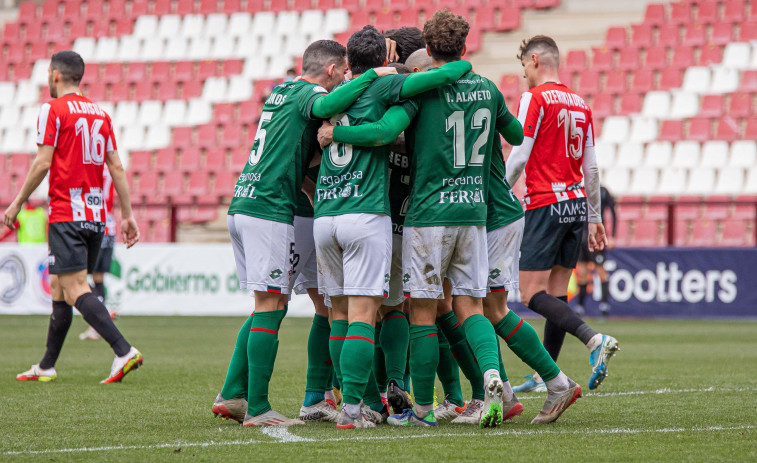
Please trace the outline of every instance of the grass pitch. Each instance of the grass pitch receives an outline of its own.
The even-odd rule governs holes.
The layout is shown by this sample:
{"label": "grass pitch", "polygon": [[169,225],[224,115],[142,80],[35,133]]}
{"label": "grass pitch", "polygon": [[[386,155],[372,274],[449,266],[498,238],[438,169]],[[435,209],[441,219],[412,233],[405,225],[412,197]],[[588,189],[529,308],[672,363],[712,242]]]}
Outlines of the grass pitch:
{"label": "grass pitch", "polygon": [[[434,461],[617,461],[757,461],[757,322],[693,321],[590,321],[594,327],[618,337],[622,349],[610,364],[610,375],[597,392],[586,391],[588,351],[569,335],[559,363],[565,372],[584,387],[584,396],[553,425],[532,426],[528,423],[541,407],[545,394],[519,396],[525,407],[524,415],[493,430],[443,424],[436,429],[379,427],[374,430],[337,431],[332,423],[310,424],[287,431],[251,429],[212,417],[210,407],[221,386],[241,318],[123,317],[116,322],[131,342],[143,351],[146,364],[119,384],[99,385],[108,373],[113,353],[103,341],[79,341],[77,335],[86,327],[80,317],[76,317],[57,367],[59,378],[53,383],[19,383],[14,376],[42,358],[47,328],[46,316],[0,316],[0,460],[192,461],[388,461],[392,459]],[[271,399],[275,409],[289,416],[297,416],[304,391],[307,337],[311,320],[286,319],[281,331],[279,353],[271,388]],[[503,346],[508,376],[515,385],[530,370]],[[534,320],[533,325],[541,332],[543,320]]]}

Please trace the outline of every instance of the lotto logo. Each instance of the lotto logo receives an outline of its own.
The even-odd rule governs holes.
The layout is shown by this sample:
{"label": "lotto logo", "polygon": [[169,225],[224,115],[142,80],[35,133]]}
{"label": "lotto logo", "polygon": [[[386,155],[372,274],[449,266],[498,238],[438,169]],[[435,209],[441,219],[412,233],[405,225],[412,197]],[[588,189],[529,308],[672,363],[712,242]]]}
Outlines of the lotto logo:
{"label": "lotto logo", "polygon": [[283,271],[279,269],[275,269],[269,274],[270,278],[275,279],[279,278],[283,273]]}
{"label": "lotto logo", "polygon": [[501,274],[501,273],[500,269],[496,268],[492,270],[491,270],[489,274],[489,278],[491,279],[495,279],[499,277]]}
{"label": "lotto logo", "polygon": [[406,272],[403,276],[403,283],[407,283],[410,279],[410,275],[407,273]]}

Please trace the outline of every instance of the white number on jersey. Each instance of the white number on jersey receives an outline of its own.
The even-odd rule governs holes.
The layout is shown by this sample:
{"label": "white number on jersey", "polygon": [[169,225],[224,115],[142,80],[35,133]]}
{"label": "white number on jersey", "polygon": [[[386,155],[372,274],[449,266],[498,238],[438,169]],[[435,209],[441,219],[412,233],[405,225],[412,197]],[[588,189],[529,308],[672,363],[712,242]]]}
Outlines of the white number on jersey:
{"label": "white number on jersey", "polygon": [[[470,159],[467,164],[469,166],[482,166],[486,155],[481,153],[481,150],[486,144],[490,130],[491,113],[488,108],[479,108],[473,115],[471,122],[471,129],[483,130],[473,145]],[[454,168],[466,168],[465,134],[464,111],[454,111],[446,120],[446,127],[445,132],[453,129]]]}
{"label": "white number on jersey", "polygon": [[82,140],[83,158],[83,164],[89,164],[102,165],[104,161],[106,152],[106,145],[105,138],[100,134],[100,130],[104,122],[102,119],[95,119],[90,133],[87,118],[79,118],[75,124],[76,134],[81,136]]}
{"label": "white number on jersey", "polygon": [[564,128],[565,151],[566,157],[571,156],[577,160],[581,158],[583,154],[584,134],[583,129],[576,124],[581,123],[586,121],[585,113],[578,111],[569,111],[564,107],[558,114],[558,127],[563,126]]}
{"label": "white number on jersey", "polygon": [[[333,165],[339,168],[347,166],[351,162],[353,155],[353,147],[351,144],[347,144],[332,142],[329,148],[329,157]],[[332,124],[342,126],[349,126],[349,120],[347,115],[342,115],[341,117],[335,116],[331,121]]]}
{"label": "white number on jersey", "polygon": [[[270,111],[263,111],[261,115],[255,137],[253,141],[253,148],[250,152],[248,161],[250,165],[254,166],[259,162],[264,150],[266,135],[267,131],[261,127],[266,122],[271,121],[273,113]],[[254,143],[257,142],[257,145]]]}

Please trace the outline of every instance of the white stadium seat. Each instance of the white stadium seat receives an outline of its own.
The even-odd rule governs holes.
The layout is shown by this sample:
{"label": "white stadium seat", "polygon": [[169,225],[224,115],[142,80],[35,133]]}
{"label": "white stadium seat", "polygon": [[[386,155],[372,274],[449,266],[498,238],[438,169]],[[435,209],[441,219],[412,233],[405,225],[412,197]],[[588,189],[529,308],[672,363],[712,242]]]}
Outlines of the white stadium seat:
{"label": "white stadium seat", "polygon": [[211,51],[211,39],[204,37],[193,37],[189,42],[188,50],[187,54],[187,58],[191,60],[201,60],[206,59],[212,56]]}
{"label": "white stadium seat", "polygon": [[600,168],[606,168],[615,166],[616,162],[616,154],[617,148],[615,144],[611,143],[596,143],[595,146],[595,151],[597,159],[597,163]]}
{"label": "white stadium seat", "polygon": [[282,51],[282,41],[283,43],[282,37],[272,33],[263,37],[258,54],[259,54],[265,57],[275,57],[280,55]]}
{"label": "white stadium seat", "polygon": [[327,32],[332,34],[342,32],[348,29],[350,23],[348,10],[340,9],[327,10],[324,21],[324,30]]}
{"label": "white stadium seat", "polygon": [[667,168],[662,171],[662,175],[657,189],[657,193],[667,195],[679,195],[683,193],[686,183],[687,172],[685,169],[675,168]]}
{"label": "white stadium seat", "polygon": [[299,14],[294,11],[283,11],[278,14],[276,18],[276,24],[275,29],[278,35],[284,35],[298,33],[299,18]]}
{"label": "white stadium seat", "polygon": [[727,165],[728,161],[729,147],[727,142],[723,141],[708,141],[703,144],[701,154],[701,167],[717,168],[721,168]]}
{"label": "white stadium seat", "polygon": [[642,110],[642,115],[649,117],[662,118],[668,117],[670,110],[670,105],[671,97],[669,92],[661,91],[650,91],[645,95]]}
{"label": "white stadium seat", "polygon": [[697,194],[704,195],[711,194],[715,186],[715,169],[709,168],[697,168],[690,170],[686,192],[690,194]]}
{"label": "white stadium seat", "polygon": [[726,194],[735,195],[741,193],[744,183],[744,168],[727,167],[719,171],[718,179],[714,191],[715,194]]}
{"label": "white stadium seat", "polygon": [[636,143],[625,143],[620,145],[617,154],[617,158],[615,164],[616,167],[635,168],[642,165],[644,148],[643,145]]}
{"label": "white stadium seat", "polygon": [[720,94],[735,92],[739,86],[739,70],[735,68],[721,67],[716,67],[713,72],[712,85],[710,89],[710,93]]}
{"label": "white stadium seat", "polygon": [[657,168],[641,167],[632,170],[633,177],[629,187],[628,193],[636,195],[650,195],[655,193],[658,188],[659,172]]}
{"label": "white stadium seat", "polygon": [[693,66],[686,69],[684,76],[682,89],[686,91],[701,94],[709,91],[711,84],[711,73],[709,69],[710,68]]}
{"label": "white stadium seat", "polygon": [[143,149],[145,145],[145,131],[143,126],[133,124],[125,126],[122,134],[117,142],[122,149],[131,150]]}
{"label": "white stadium seat", "polygon": [[115,111],[115,107],[114,103],[110,102],[97,102],[98,106],[107,114],[112,117],[113,116]]}
{"label": "white stadium seat", "polygon": [[696,116],[699,112],[699,95],[688,92],[676,91],[678,92],[673,92],[673,96],[668,117],[675,119],[681,119]]}
{"label": "white stadium seat", "polygon": [[675,144],[673,154],[673,159],[670,166],[684,168],[692,168],[698,165],[700,161],[700,143],[693,141],[680,141]]}
{"label": "white stadium seat", "polygon": [[173,14],[169,14],[161,17],[158,28],[157,35],[162,38],[170,38],[176,36],[180,32],[182,21],[182,17],[178,15]]}
{"label": "white stadium seat", "polygon": [[310,42],[307,42],[304,36],[289,36],[286,43],[286,48],[285,53],[289,56],[302,56],[305,50]]}
{"label": "white stadium seat", "polygon": [[257,56],[249,56],[245,61],[242,74],[247,77],[253,79],[259,79],[263,78],[268,75],[268,67],[267,60],[261,57],[256,55]]}
{"label": "white stadium seat", "polygon": [[215,59],[230,59],[235,57],[233,44],[229,38],[220,36],[214,39],[212,48],[211,49],[211,56]]}
{"label": "white stadium seat", "polygon": [[107,62],[112,61],[117,54],[119,39],[112,37],[103,37],[98,40],[94,53],[94,61],[99,62]]}
{"label": "white stadium seat", "polygon": [[194,98],[190,100],[186,113],[186,118],[185,123],[188,125],[197,125],[204,124],[210,121],[212,117],[212,108],[210,103],[200,98]]}
{"label": "white stadium seat", "polygon": [[735,42],[733,43],[729,43],[725,48],[721,65],[725,67],[740,69],[746,69],[750,61],[751,47],[749,43],[743,43]]}
{"label": "white stadium seat", "polygon": [[187,103],[183,100],[168,100],[163,108],[162,121],[163,124],[169,126],[180,126],[185,124],[185,120],[187,108]]}
{"label": "white stadium seat", "polygon": [[146,38],[154,36],[157,32],[158,28],[158,19],[156,16],[148,15],[142,15],[137,18],[134,28],[133,35],[139,38]]}
{"label": "white stadium seat", "polygon": [[75,40],[73,45],[72,50],[79,54],[85,62],[92,61],[94,55],[96,43],[95,39],[87,37],[80,37]]}
{"label": "white stadium seat", "polygon": [[273,12],[258,12],[253,17],[250,34],[259,37],[266,36],[272,33],[274,29],[276,16]]}
{"label": "white stadium seat", "polygon": [[254,37],[249,37],[245,36],[237,39],[234,47],[233,56],[241,58],[247,58],[248,60],[253,57],[256,57],[259,46],[259,42],[258,38]]}
{"label": "white stadium seat", "polygon": [[208,37],[230,36],[231,35],[227,29],[229,24],[227,15],[219,13],[215,13],[207,16],[205,23],[205,28],[204,35]]}
{"label": "white stadium seat", "polygon": [[228,28],[226,32],[230,35],[236,37],[247,36],[252,22],[252,16],[248,13],[244,13],[233,13],[229,19]]}
{"label": "white stadium seat", "polygon": [[2,106],[4,107],[6,103],[14,100],[16,85],[10,82],[0,82],[0,102],[2,102]]}
{"label": "white stadium seat", "polygon": [[120,40],[117,57],[117,61],[128,62],[135,61],[139,61],[141,57],[140,55],[141,49],[141,39],[135,36],[123,36]]}
{"label": "white stadium seat", "polygon": [[20,122],[20,126],[25,129],[34,130],[37,126],[37,122],[39,114],[39,107],[35,106],[26,106],[22,108]]}
{"label": "white stadium seat", "polygon": [[740,140],[732,143],[731,147],[730,160],[729,165],[735,167],[751,167],[757,165],[757,144],[755,141],[747,140]]}
{"label": "white stadium seat", "polygon": [[[16,127],[20,116],[20,108],[15,105],[6,103],[2,105],[0,112],[0,127],[7,129]],[[6,137],[7,139],[8,130],[6,130]]]}
{"label": "white stadium seat", "polygon": [[182,60],[186,58],[188,54],[187,43],[187,39],[183,37],[177,36],[169,39],[166,45],[165,50],[163,54],[163,58],[170,61],[178,61]]}
{"label": "white stadium seat", "polygon": [[17,105],[21,106],[29,104],[36,104],[39,102],[40,94],[40,87],[36,84],[29,80],[20,80],[17,85],[14,100]]}
{"label": "white stadium seat", "polygon": [[160,125],[154,125],[147,128],[146,139],[143,145],[143,149],[153,150],[163,148],[169,146],[171,142],[171,131],[168,126]]}
{"label": "white stadium seat", "polygon": [[139,108],[138,115],[136,121],[139,124],[145,126],[149,126],[157,124],[161,122],[163,109],[162,102],[151,100],[142,102]]}
{"label": "white stadium seat", "polygon": [[747,172],[747,178],[744,187],[743,192],[746,193],[753,194],[757,193],[757,166],[752,166]]}
{"label": "white stadium seat", "polygon": [[186,38],[196,37],[205,35],[205,17],[201,15],[190,14],[183,17],[180,28],[179,35]]}
{"label": "white stadium seat", "polygon": [[629,139],[631,142],[644,143],[649,142],[656,139],[658,135],[658,124],[656,119],[642,116],[632,117],[632,125]]}
{"label": "white stadium seat", "polygon": [[606,185],[617,195],[622,195],[627,193],[630,182],[630,176],[628,168],[615,167],[605,170],[602,183]]}
{"label": "white stadium seat", "polygon": [[6,130],[5,135],[2,141],[2,151],[8,153],[30,151],[32,147],[28,143],[26,131],[18,126],[17,128],[11,131]]}
{"label": "white stadium seat", "polygon": [[304,35],[316,33],[322,29],[324,14],[319,10],[308,10],[303,12],[300,21],[299,33]]}
{"label": "white stadium seat", "polygon": [[602,143],[621,143],[626,141],[628,137],[630,128],[630,123],[628,117],[618,116],[611,116],[606,118],[602,127],[601,140]]}
{"label": "white stadium seat", "polygon": [[203,86],[202,97],[206,102],[215,103],[224,102],[227,90],[227,79],[223,77],[209,77],[205,82]]}
{"label": "white stadium seat", "polygon": [[285,72],[294,66],[293,58],[289,56],[280,55],[272,57],[269,64],[268,73],[268,77],[272,79],[280,78],[287,73]]}
{"label": "white stadium seat", "polygon": [[123,101],[118,103],[112,117],[113,121],[116,125],[125,127],[131,124],[137,118],[139,110],[138,103],[134,101]]}
{"label": "white stadium seat", "polygon": [[141,60],[148,61],[156,61],[163,60],[164,56],[164,39],[156,36],[157,37],[153,37],[145,39],[142,44],[142,50],[140,56]]}
{"label": "white stadium seat", "polygon": [[667,141],[657,141],[651,143],[647,146],[644,165],[649,167],[664,168],[671,164],[672,156],[672,144]]}
{"label": "white stadium seat", "polygon": [[48,84],[48,71],[50,60],[44,59],[46,60],[37,60],[34,64],[31,77],[31,81],[37,85],[43,86]]}
{"label": "white stadium seat", "polygon": [[250,79],[242,75],[230,76],[227,94],[225,101],[230,102],[239,102],[251,99],[253,95],[253,81]]}

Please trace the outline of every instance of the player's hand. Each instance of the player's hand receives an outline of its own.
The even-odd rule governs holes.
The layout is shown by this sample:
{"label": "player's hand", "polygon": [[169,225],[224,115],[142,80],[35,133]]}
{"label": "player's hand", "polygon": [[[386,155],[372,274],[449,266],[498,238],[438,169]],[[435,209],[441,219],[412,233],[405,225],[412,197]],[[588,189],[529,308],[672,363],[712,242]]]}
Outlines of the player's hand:
{"label": "player's hand", "polygon": [[21,207],[14,202],[5,210],[4,217],[3,221],[5,225],[12,230],[16,229],[15,225],[19,211],[20,211]]}
{"label": "player's hand", "polygon": [[606,248],[608,249],[612,249],[615,248],[616,243],[614,238],[608,236],[607,240],[607,244]]}
{"label": "player's hand", "polygon": [[604,227],[602,223],[589,223],[588,228],[588,247],[591,252],[604,250],[606,245],[608,244],[608,238],[605,231]]}
{"label": "player's hand", "polygon": [[122,219],[121,226],[122,241],[127,245],[127,249],[131,247],[139,241],[140,235],[139,229],[136,221],[133,216]]}
{"label": "player's hand", "polygon": [[399,62],[399,56],[397,52],[397,46],[396,41],[386,38],[386,42],[387,54],[386,58],[389,63]]}
{"label": "player's hand", "polygon": [[373,68],[379,78],[387,75],[397,74],[397,69],[392,67],[376,67],[378,68]]}
{"label": "player's hand", "polygon": [[320,129],[319,127],[317,138],[322,149],[327,146],[333,142],[333,130],[334,126],[329,122],[324,120]]}

